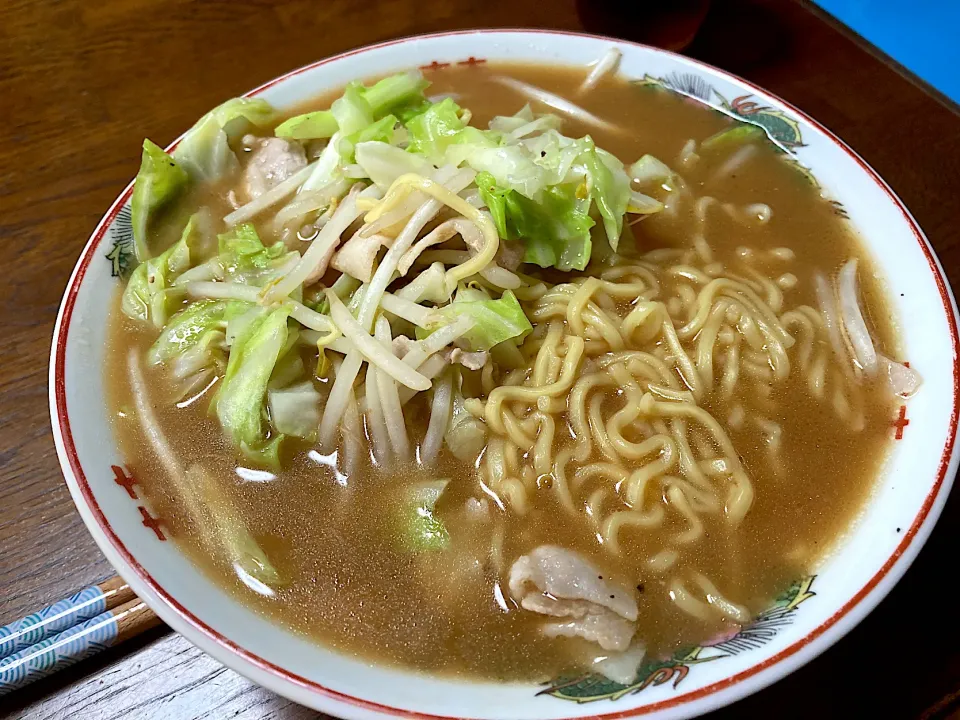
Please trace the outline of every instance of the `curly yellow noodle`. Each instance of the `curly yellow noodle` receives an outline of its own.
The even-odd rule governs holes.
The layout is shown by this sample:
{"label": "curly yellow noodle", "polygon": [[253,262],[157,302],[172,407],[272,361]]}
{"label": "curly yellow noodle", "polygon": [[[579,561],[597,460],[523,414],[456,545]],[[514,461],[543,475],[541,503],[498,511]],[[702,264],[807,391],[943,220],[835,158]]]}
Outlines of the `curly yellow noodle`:
{"label": "curly yellow noodle", "polygon": [[522,482],[515,478],[506,478],[496,486],[496,492],[503,498],[507,505],[519,515],[525,515],[529,508],[528,494]]}
{"label": "curly yellow noodle", "polygon": [[601,530],[601,519],[603,516],[603,506],[604,500],[610,492],[609,488],[602,487],[597,489],[589,495],[585,502],[585,512],[598,535],[604,540]]}
{"label": "curly yellow noodle", "polygon": [[704,622],[708,622],[714,619],[714,614],[709,604],[693,596],[687,589],[684,583],[679,578],[673,577],[667,586],[669,597],[680,610]]}
{"label": "curly yellow noodle", "polygon": [[697,353],[696,364],[697,370],[706,387],[712,387],[714,380],[714,349],[721,326],[724,322],[729,304],[720,299],[713,307],[710,312],[707,320],[697,337]]}
{"label": "curly yellow noodle", "polygon": [[561,322],[553,321],[548,326],[547,335],[537,352],[533,370],[533,383],[537,386],[546,385],[550,382],[547,378],[551,375],[550,366],[551,360],[557,357],[557,349],[563,333],[563,326]]}
{"label": "curly yellow noodle", "polygon": [[572,450],[570,448],[560,451],[557,455],[552,467],[552,488],[560,499],[561,504],[569,513],[573,514],[577,513],[566,472],[566,467],[570,460],[573,454]]}
{"label": "curly yellow noodle", "polygon": [[583,339],[573,336],[566,338],[567,352],[559,379],[553,383],[535,388],[525,387],[498,387],[490,394],[485,407],[484,416],[489,426],[499,433],[504,433],[501,409],[503,402],[513,399],[522,400],[535,403],[537,398],[542,395],[557,396],[567,393],[575,378],[580,359],[583,353]]}
{"label": "curly yellow noodle", "polygon": [[555,432],[555,422],[552,416],[541,413],[537,413],[540,420],[540,427],[537,439],[533,449],[533,466],[535,471],[540,474],[545,474],[549,472],[553,464],[551,453],[552,449]]}
{"label": "curly yellow noodle", "polygon": [[727,349],[725,357],[724,373],[720,383],[721,394],[725,399],[729,399],[734,393],[739,378],[740,366],[740,341],[738,335],[735,340]]}
{"label": "curly yellow noodle", "polygon": [[678,461],[685,477],[701,491],[709,492],[712,488],[710,481],[703,474],[690,446],[687,434],[687,424],[685,420],[675,419],[669,422],[669,431],[674,440],[678,455]]}
{"label": "curly yellow noodle", "polygon": [[584,484],[588,482],[591,478],[597,478],[606,479],[613,486],[614,490],[618,491],[621,484],[626,481],[629,476],[629,472],[622,464],[605,462],[596,462],[578,468],[575,472],[573,489],[579,492]]}
{"label": "curly yellow noodle", "polygon": [[591,397],[589,408],[589,426],[592,438],[594,442],[599,448],[603,456],[610,461],[614,461],[618,460],[618,455],[607,435],[606,428],[606,424],[604,420],[601,406],[604,400],[603,396],[598,394]]}
{"label": "curly yellow noodle", "polygon": [[619,554],[622,550],[619,540],[619,532],[625,526],[630,526],[648,529],[659,527],[662,523],[664,511],[660,506],[656,506],[653,513],[649,515],[630,510],[623,510],[612,513],[602,524],[601,533],[606,544],[612,553]]}
{"label": "curly yellow noodle", "polygon": [[652,479],[662,475],[676,464],[677,456],[676,448],[671,438],[659,435],[647,441],[652,443],[651,447],[659,451],[657,458],[633,471],[627,480],[621,487],[627,503],[632,507],[642,502],[644,490],[648,482]]}
{"label": "curly yellow noodle", "polygon": [[[677,549],[706,542],[706,521],[715,515],[732,533],[753,505],[754,487],[726,426],[738,441],[749,433],[763,446],[776,478],[786,474],[779,452],[784,430],[776,421],[777,387],[794,375],[853,429],[863,424],[863,401],[856,387],[833,366],[832,349],[820,312],[806,305],[788,306],[791,288],[781,268],[775,280],[758,271],[763,256],[753,252],[756,268],[739,261],[736,273],[718,261],[701,235],[693,250],[660,249],[633,260],[615,256],[583,275],[552,286],[519,273],[522,285],[515,293],[535,328],[516,349],[517,361],[501,377],[488,362],[473,383],[482,395],[465,400],[467,410],[485,423],[490,441],[478,464],[482,478],[510,512],[525,514],[546,497],[565,515],[582,516],[606,551],[620,553],[644,534],[666,529],[667,546],[652,548],[646,566],[662,575],[681,567]],[[700,618],[739,618],[739,608],[725,599],[707,579],[674,577],[669,587],[679,608]],[[724,424],[711,414],[718,400],[723,400]]]}
{"label": "curly yellow noodle", "polygon": [[665,273],[669,276],[683,278],[702,285],[708,284],[713,279],[701,270],[693,266],[685,264],[678,264],[668,268]]}
{"label": "curly yellow noodle", "polygon": [[682,489],[676,484],[668,484],[666,491],[667,498],[670,503],[684,518],[687,522],[689,527],[684,531],[675,535],[673,540],[680,544],[690,544],[699,540],[704,535],[704,526],[697,513],[693,510]]}
{"label": "curly yellow noodle", "polygon": [[[629,350],[609,354],[596,362],[599,368],[605,369],[615,364],[626,363],[628,368],[632,373],[641,374],[649,379],[668,386],[672,389],[679,389],[680,385],[677,376],[670,369],[663,360],[649,353],[637,350]],[[643,367],[634,371],[634,366]]]}
{"label": "curly yellow noodle", "polygon": [[615,380],[605,373],[593,373],[585,375],[578,380],[570,391],[569,400],[569,411],[568,418],[575,436],[577,445],[577,460],[586,461],[592,450],[591,436],[587,411],[586,395],[595,387],[616,386]]}
{"label": "curly yellow noodle", "polygon": [[639,403],[634,404],[628,401],[627,405],[612,416],[606,423],[607,435],[612,445],[619,456],[628,460],[638,460],[648,457],[652,454],[659,452],[661,463],[651,463],[649,472],[659,474],[670,468],[676,460],[676,448],[671,438],[658,435],[647,439],[639,443],[628,440],[623,434],[623,427],[632,423],[640,415]]}
{"label": "curly yellow noodle", "polygon": [[522,448],[524,452],[528,452],[533,449],[536,439],[525,431],[521,424],[509,409],[503,408],[501,411],[501,418],[505,434],[515,446]]}
{"label": "curly yellow noodle", "polygon": [[708,603],[726,617],[738,623],[744,624],[752,620],[752,615],[746,607],[732,602],[725,597],[707,577],[700,573],[694,573],[693,578],[694,582],[699,585],[705,596]]}
{"label": "curly yellow noodle", "polygon": [[717,278],[708,283],[699,294],[697,302],[697,313],[693,320],[677,330],[678,336],[685,339],[693,337],[703,326],[713,305],[714,299],[718,294],[723,293],[739,301],[752,312],[750,314],[761,319],[775,337],[788,346],[792,345],[793,340],[779,322],[775,314],[754,291],[743,283],[726,278]]}
{"label": "curly yellow noodle", "polygon": [[[654,302],[638,302],[622,322],[621,329],[623,336],[637,345],[645,345],[659,335],[661,327],[658,321],[659,315],[662,310],[662,304]],[[640,335],[635,335],[639,329]]]}
{"label": "curly yellow noodle", "polygon": [[748,267],[745,270],[751,277],[763,290],[766,294],[766,305],[775,313],[780,312],[783,306],[783,294],[781,288],[773,281],[763,275],[753,268]]}
{"label": "curly yellow noodle", "polygon": [[591,327],[596,329],[600,336],[607,344],[610,351],[618,351],[624,349],[625,343],[619,329],[610,319],[607,314],[602,311],[595,304],[590,303],[585,307],[584,318]]}
{"label": "curly yellow noodle", "polygon": [[656,290],[650,287],[642,281],[630,283],[616,283],[605,280],[600,280],[600,286],[604,293],[612,300],[616,298],[628,299],[632,301],[648,299],[656,294]]}
{"label": "curly yellow noodle", "polygon": [[586,306],[594,292],[599,288],[599,280],[593,277],[589,277],[579,284],[579,287],[567,303],[566,314],[567,323],[570,329],[576,334],[582,336],[584,333],[584,328],[582,316]]}

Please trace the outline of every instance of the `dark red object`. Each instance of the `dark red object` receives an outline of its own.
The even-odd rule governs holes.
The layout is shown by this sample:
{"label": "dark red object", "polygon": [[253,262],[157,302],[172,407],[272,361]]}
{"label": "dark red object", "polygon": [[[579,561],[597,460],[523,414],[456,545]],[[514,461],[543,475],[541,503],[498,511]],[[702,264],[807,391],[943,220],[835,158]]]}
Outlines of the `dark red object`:
{"label": "dark red object", "polygon": [[904,430],[906,426],[910,424],[910,422],[906,417],[906,405],[901,405],[899,409],[899,414],[897,419],[891,424],[895,429],[895,439],[899,440],[903,438]]}
{"label": "dark red object", "polygon": [[166,541],[166,537],[161,528],[162,521],[157,517],[152,516],[145,506],[138,506],[138,510],[142,517],[142,524],[153,531],[156,535],[157,539],[161,541]]}
{"label": "dark red object", "polygon": [[112,465],[111,468],[114,474],[116,483],[125,489],[131,499],[137,499],[138,495],[133,486],[137,484],[137,480],[132,474],[128,474],[126,470],[120,466]]}
{"label": "dark red object", "polygon": [[641,0],[576,0],[577,11],[586,30],[593,33],[602,34],[651,45],[677,52],[690,45],[703,23],[711,4],[709,0],[676,0],[665,2],[645,2]]}

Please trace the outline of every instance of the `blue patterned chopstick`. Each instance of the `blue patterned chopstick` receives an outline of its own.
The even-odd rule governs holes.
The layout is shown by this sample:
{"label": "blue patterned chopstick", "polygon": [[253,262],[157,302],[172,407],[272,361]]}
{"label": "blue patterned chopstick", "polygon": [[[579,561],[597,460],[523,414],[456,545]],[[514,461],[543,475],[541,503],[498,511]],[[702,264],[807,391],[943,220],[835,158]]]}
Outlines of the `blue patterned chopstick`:
{"label": "blue patterned chopstick", "polygon": [[0,628],[0,660],[57,634],[77,624],[133,599],[135,595],[128,585],[119,577],[113,577],[97,585],[92,586],[41,610]]}
{"label": "blue patterned chopstick", "polygon": [[0,697],[33,681],[49,675],[158,624],[160,620],[141,600],[136,599],[82,621],[55,635],[16,652],[0,660]]}
{"label": "blue patterned chopstick", "polygon": [[141,599],[137,598],[84,621],[66,630],[0,660],[0,697],[75,663],[159,624],[160,620]]}

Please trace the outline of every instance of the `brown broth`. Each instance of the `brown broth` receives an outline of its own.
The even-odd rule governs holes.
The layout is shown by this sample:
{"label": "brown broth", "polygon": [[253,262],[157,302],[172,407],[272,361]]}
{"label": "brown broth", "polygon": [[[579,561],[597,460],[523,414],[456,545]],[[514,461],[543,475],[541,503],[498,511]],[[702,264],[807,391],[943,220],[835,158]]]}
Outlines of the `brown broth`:
{"label": "brown broth", "polygon": [[[202,464],[235,496],[242,519],[289,583],[269,599],[244,586],[223,558],[208,555],[129,411],[131,397],[124,362],[131,345],[145,351],[156,336],[114,311],[107,367],[116,432],[126,459],[181,547],[217,583],[279,625],[350,654],[432,672],[501,679],[542,679],[572,667],[597,648],[579,640],[545,638],[538,630],[542,618],[526,612],[502,612],[492,594],[489,570],[472,570],[471,559],[483,557],[491,538],[472,532],[459,514],[465,500],[476,492],[476,472],[445,453],[429,471],[412,467],[385,474],[371,466],[347,479],[301,452],[287,452],[285,469],[269,482],[247,482],[237,475],[235,455],[206,411],[206,399],[178,410],[162,368],[146,370],[154,408],[177,453]],[[890,403],[878,391],[869,395],[864,430],[849,433],[826,406],[812,401],[802,378],[794,375],[771,395],[772,416],[784,426],[784,478],[772,471],[757,429],[728,430],[754,483],[757,499],[743,524],[733,531],[718,517],[706,518],[707,540],[682,556],[679,568],[701,570],[732,599],[760,612],[792,581],[811,571],[850,526],[871,491],[889,444]],[[787,293],[789,308],[804,303],[816,307],[812,279],[814,271],[835,272],[851,255],[860,258],[863,300],[874,335],[886,355],[900,354],[881,283],[863,246],[806,177],[765,146],[740,169],[721,182],[710,180],[719,163],[707,157],[683,175],[695,196],[708,195],[732,204],[766,203],[775,211],[769,224],[746,228],[715,208],[709,213],[708,238],[717,260],[736,268],[738,247],[793,249],[796,258],[786,262],[765,254],[753,266],[770,275],[793,272],[800,284]],[[606,573],[630,587],[641,585],[639,635],[656,655],[725,630],[685,616],[669,601],[664,578],[643,570],[642,560],[663,547],[663,534],[627,529],[624,556],[615,561],[602,551],[587,524],[568,521],[551,493],[542,493],[527,516],[508,525],[503,555],[510,560],[544,542],[559,543],[592,557]],[[609,134],[566,121],[561,131],[573,137],[587,133],[627,164],[649,152],[672,166],[688,138],[703,139],[728,126],[730,119],[664,90],[632,87],[621,80],[604,80],[582,103],[592,112],[628,130]],[[457,92],[457,103],[474,111],[472,124],[483,128],[493,115],[515,113],[526,101],[489,79],[500,72],[572,97],[583,71],[531,66],[495,65],[431,71],[431,93]],[[453,478],[437,509],[451,531],[453,557],[411,556],[399,548],[393,527],[394,500],[402,488],[438,476]],[[688,247],[694,218],[688,207],[677,218],[654,217],[633,226],[639,251],[662,247]],[[179,216],[154,240],[157,248],[170,244],[190,211],[203,203],[225,212],[222,189],[188,197]],[[730,413],[730,404],[708,399],[702,404],[722,422]],[[299,111],[328,107],[333,94],[306,103]],[[414,399],[409,417],[429,417],[421,399]],[[423,436],[425,420],[411,430],[415,439]]]}

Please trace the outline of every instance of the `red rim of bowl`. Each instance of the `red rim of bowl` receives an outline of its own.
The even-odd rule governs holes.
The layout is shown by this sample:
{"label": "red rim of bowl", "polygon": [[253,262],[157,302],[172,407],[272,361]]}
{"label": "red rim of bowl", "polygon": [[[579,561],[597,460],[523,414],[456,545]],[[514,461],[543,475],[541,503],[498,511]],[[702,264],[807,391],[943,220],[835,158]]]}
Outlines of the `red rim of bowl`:
{"label": "red rim of bowl", "polygon": [[[804,637],[778,653],[737,674],[685,694],[633,709],[582,717],[581,720],[611,720],[638,716],[679,706],[711,695],[750,678],[792,656],[832,628],[883,581],[914,541],[927,519],[934,521],[940,512],[930,517],[934,505],[944,487],[954,452],[960,406],[960,344],[957,315],[948,284],[934,252],[916,222],[896,195],[876,172],[831,131],[789,103],[748,81],[712,66],[675,53],[634,42],[577,32],[517,28],[463,30],[405,37],[355,49],[307,65],[265,83],[244,96],[256,96],[271,86],[307,71],[347,57],[413,40],[476,34],[538,34],[582,37],[630,45],[670,55],[728,78],[785,107],[825,135],[846,152],[881,189],[899,210],[910,227],[928,262],[948,317],[953,348],[953,405],[946,444],[938,468],[936,480],[917,515],[895,550],[876,574],[836,612]],[[133,191],[132,181],[101,220],[85,247],[67,287],[55,328],[51,368],[51,413],[54,427],[62,441],[62,451],[58,453],[62,468],[71,472],[92,516],[112,547],[142,582],[187,624],[217,645],[276,678],[348,705],[397,717],[431,720],[456,720],[450,716],[437,716],[389,706],[338,692],[287,670],[245,649],[206,624],[165,591],[141,565],[120,539],[103,513],[90,487],[79,461],[70,428],[66,402],[65,371],[67,337],[79,287],[102,239]],[[784,669],[751,689],[756,691],[782,677],[789,669]],[[890,579],[895,582],[910,567],[909,558]],[[864,616],[887,594],[888,590],[874,597]],[[841,634],[819,652],[840,638]],[[166,149],[175,147],[179,139]]]}

